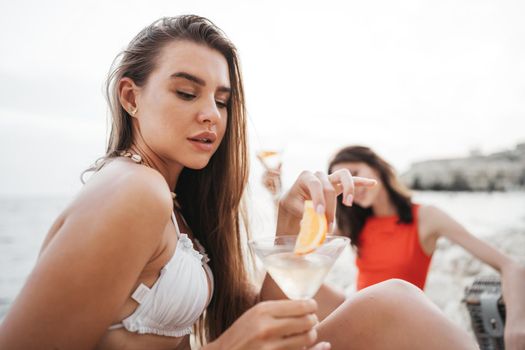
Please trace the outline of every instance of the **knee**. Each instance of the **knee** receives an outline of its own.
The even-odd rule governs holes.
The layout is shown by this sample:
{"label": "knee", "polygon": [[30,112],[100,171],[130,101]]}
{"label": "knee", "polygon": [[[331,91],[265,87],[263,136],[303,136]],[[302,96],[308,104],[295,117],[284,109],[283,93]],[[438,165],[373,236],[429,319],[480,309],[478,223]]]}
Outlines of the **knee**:
{"label": "knee", "polygon": [[404,280],[400,279],[390,279],[385,281],[368,287],[362,290],[361,292],[366,294],[368,293],[383,297],[385,296],[394,297],[412,296],[417,295],[422,295],[423,293],[419,288],[412,284]]}
{"label": "knee", "polygon": [[398,315],[409,309],[418,307],[418,305],[431,303],[419,288],[410,283],[400,279],[391,279],[372,286],[371,286],[360,291],[355,299],[356,306],[368,310],[374,310],[383,317]]}
{"label": "knee", "polygon": [[367,334],[373,337],[377,329],[387,330],[398,324],[399,319],[404,317],[403,314],[410,313],[411,306],[417,307],[420,292],[418,288],[407,282],[397,279],[393,279],[371,286],[361,290],[345,301],[342,307],[338,308],[331,317],[343,314],[339,319],[343,319],[347,322],[348,330],[365,338]]}
{"label": "knee", "polygon": [[404,280],[400,279],[390,279],[381,283],[371,286],[376,288],[376,293],[386,293],[391,295],[400,296],[419,296],[424,295],[421,289],[410,283]]}
{"label": "knee", "polygon": [[[341,327],[352,334],[361,339],[374,339],[377,335],[377,330],[384,332],[392,330],[396,330],[398,326],[405,323],[400,321],[411,320],[410,316],[422,310],[422,303],[426,298],[418,288],[411,284],[402,280],[396,279],[392,279],[366,288],[361,290],[345,301],[345,303],[330,315],[324,322],[325,326],[333,320],[339,320],[337,327]],[[328,332],[325,328],[321,328],[324,332]]]}

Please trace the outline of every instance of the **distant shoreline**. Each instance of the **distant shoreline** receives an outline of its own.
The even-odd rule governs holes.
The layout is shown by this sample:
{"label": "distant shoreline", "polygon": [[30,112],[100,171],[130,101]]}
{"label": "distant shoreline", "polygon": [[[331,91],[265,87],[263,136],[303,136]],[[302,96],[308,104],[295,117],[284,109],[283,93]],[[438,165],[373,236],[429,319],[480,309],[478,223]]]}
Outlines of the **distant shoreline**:
{"label": "distant shoreline", "polygon": [[517,145],[515,149],[486,155],[475,153],[468,157],[463,158],[432,160],[423,161],[412,164],[409,170],[401,176],[404,183],[413,190],[426,191],[485,192],[525,191],[525,142]]}

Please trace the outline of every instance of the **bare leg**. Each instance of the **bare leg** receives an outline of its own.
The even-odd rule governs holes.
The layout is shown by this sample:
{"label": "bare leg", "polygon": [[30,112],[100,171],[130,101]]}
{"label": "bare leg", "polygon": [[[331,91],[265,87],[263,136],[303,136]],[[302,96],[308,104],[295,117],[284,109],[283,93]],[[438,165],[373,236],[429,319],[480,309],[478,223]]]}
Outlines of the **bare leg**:
{"label": "bare leg", "polygon": [[332,349],[370,350],[379,349],[423,349],[427,350],[438,349],[479,349],[471,339],[470,336],[444,317],[441,312],[419,289],[404,281],[398,280],[390,280],[362,290],[344,303],[318,325],[318,341],[329,341],[332,345]]}

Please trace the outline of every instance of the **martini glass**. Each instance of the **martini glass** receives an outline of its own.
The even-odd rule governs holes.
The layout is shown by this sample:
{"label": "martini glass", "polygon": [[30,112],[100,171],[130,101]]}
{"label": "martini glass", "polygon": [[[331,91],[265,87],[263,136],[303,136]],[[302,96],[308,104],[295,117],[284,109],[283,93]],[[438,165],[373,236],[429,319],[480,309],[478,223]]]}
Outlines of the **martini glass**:
{"label": "martini glass", "polygon": [[265,149],[257,152],[257,157],[267,172],[264,179],[265,186],[271,194],[273,199],[276,204],[280,198],[281,188],[281,176],[280,171],[282,163],[282,151],[276,150]]}
{"label": "martini glass", "polygon": [[266,169],[271,170],[279,170],[280,167],[282,162],[282,151],[280,150],[272,149],[274,150],[269,149],[265,149],[257,152],[257,157],[261,162]]}
{"label": "martini glass", "polygon": [[349,242],[348,237],[334,236],[327,236],[323,244],[318,247],[308,254],[300,255],[293,252],[297,236],[295,235],[285,235],[271,238],[257,239],[250,242],[250,244],[268,272],[273,279],[288,298],[295,300],[312,298],[317,292],[335,262]]}

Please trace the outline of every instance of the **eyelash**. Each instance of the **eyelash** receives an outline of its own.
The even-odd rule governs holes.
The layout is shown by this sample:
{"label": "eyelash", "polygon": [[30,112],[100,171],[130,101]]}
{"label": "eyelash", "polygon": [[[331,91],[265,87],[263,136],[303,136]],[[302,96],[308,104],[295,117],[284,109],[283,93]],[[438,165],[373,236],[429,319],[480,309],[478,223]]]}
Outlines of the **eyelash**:
{"label": "eyelash", "polygon": [[180,91],[177,91],[177,95],[183,99],[188,101],[193,99],[197,96],[184,92]]}
{"label": "eyelash", "polygon": [[[177,95],[183,99],[184,100],[189,101],[193,100],[196,96],[195,95],[180,91],[177,91]],[[227,103],[219,101],[216,101],[217,106],[222,109],[223,108],[227,108]]]}
{"label": "eyelash", "polygon": [[217,104],[219,108],[227,108],[227,103],[222,102],[220,101],[216,101],[216,105]]}

